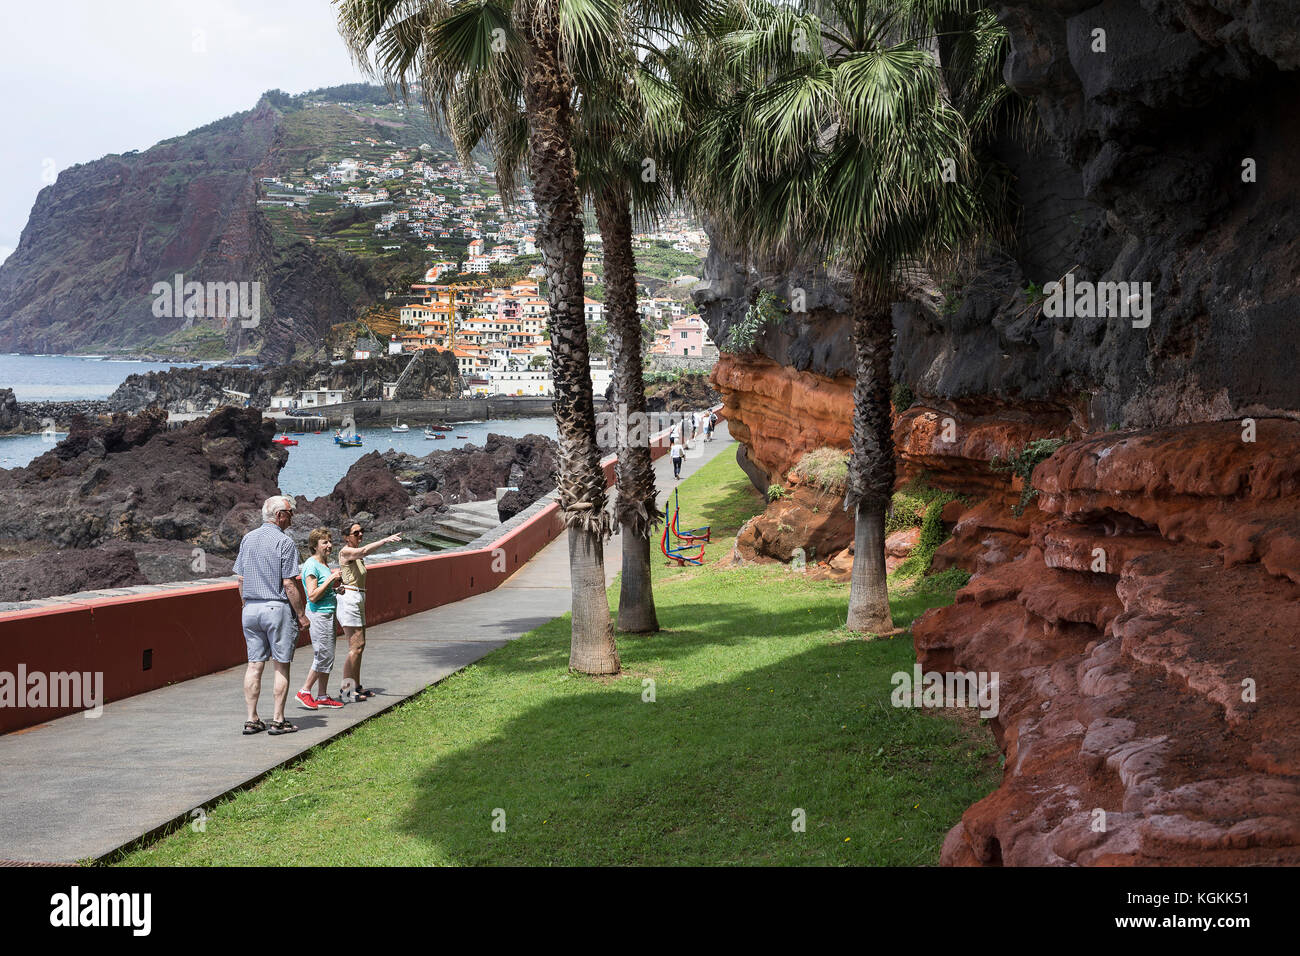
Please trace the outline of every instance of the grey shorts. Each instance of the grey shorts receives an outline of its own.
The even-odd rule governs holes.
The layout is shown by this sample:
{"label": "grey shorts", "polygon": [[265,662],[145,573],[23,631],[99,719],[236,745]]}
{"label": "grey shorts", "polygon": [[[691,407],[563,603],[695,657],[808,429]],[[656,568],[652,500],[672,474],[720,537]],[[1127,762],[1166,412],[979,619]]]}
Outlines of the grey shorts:
{"label": "grey shorts", "polygon": [[280,663],[291,663],[299,629],[290,605],[286,602],[272,601],[251,601],[244,604],[242,615],[242,625],[246,642],[249,662],[263,662],[271,658]]}
{"label": "grey shorts", "polygon": [[305,611],[310,623],[309,628],[313,654],[312,669],[320,674],[329,674],[335,659],[335,615],[333,611],[316,612],[309,609]]}

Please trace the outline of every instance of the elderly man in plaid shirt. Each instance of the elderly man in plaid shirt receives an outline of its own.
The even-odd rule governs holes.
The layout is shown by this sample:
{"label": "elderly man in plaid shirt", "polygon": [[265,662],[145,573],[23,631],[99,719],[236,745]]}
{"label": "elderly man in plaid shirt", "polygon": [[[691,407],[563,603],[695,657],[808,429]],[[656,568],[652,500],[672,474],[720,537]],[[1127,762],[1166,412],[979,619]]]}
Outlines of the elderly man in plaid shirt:
{"label": "elderly man in plaid shirt", "polygon": [[244,680],[244,689],[248,718],[243,731],[246,736],[268,729],[256,714],[264,666],[269,657],[275,660],[274,699],[274,718],[269,725],[269,735],[297,732],[297,727],[284,717],[290,678],[290,667],[300,627],[308,627],[304,601],[297,580],[300,574],[297,548],[286,532],[293,518],[293,502],[288,497],[274,496],[265,501],[262,508],[263,524],[242,538],[233,573],[240,576],[243,603],[242,624],[248,652],[248,664]]}

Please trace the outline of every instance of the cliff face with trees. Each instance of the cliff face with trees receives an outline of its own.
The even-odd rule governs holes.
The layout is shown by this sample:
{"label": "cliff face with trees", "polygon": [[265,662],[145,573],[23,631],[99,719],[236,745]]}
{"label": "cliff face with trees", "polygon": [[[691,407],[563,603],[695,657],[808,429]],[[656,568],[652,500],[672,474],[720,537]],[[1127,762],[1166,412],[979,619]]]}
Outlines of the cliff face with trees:
{"label": "cliff face with trees", "polygon": [[[355,318],[411,269],[405,261],[394,267],[302,240],[278,244],[258,202],[258,178],[295,172],[342,136],[415,139],[451,157],[449,141],[427,125],[404,131],[401,123],[378,127],[340,104],[304,111],[302,99],[271,91],[252,109],[162,142],[142,152],[110,156],[67,169],[39,193],[16,250],[0,266],[0,350],[42,353],[141,346],[181,354],[188,348],[206,348],[205,357],[251,352],[267,362],[285,361],[319,345],[330,326]],[[260,282],[261,292],[257,326],[245,327],[238,317],[191,319],[154,313],[154,283],[171,283],[179,272],[186,282]],[[360,84],[303,95],[370,102],[385,91]]]}
{"label": "cliff face with trees", "polygon": [[[1300,268],[1300,133],[1290,113],[1300,91],[1300,44],[1285,12],[1257,6],[1233,16],[1208,3],[1133,2],[1097,4],[1043,1],[1002,4],[1002,19],[1012,35],[1005,76],[1034,103],[1038,130],[1028,147],[1008,144],[1000,157],[1013,170],[1020,213],[1014,249],[987,249],[952,273],[927,277],[894,307],[894,376],[918,398],[984,411],[991,407],[1055,408],[1088,430],[1295,413],[1300,395],[1292,370],[1300,334],[1291,318],[1300,308],[1300,292],[1292,279]],[[807,311],[787,315],[761,332],[751,353],[722,357],[715,379],[741,403],[763,403],[763,377],[790,380],[772,388],[798,406],[804,393],[852,375],[843,286],[807,264],[753,261],[715,244],[697,300],[715,341],[723,341],[763,288],[788,302],[793,288],[806,290]],[[1041,287],[1069,272],[1077,280],[1151,283],[1151,324],[1137,329],[1129,318],[1049,316]],[[758,407],[741,428],[763,429]],[[794,462],[766,461],[769,475]],[[1104,31],[1104,51],[1093,52],[1098,30]]]}
{"label": "cliff face with trees", "polygon": [[[901,484],[918,476],[972,500],[943,519],[953,535],[935,554],[934,570],[957,565],[975,574],[952,607],[922,617],[913,630],[919,660],[926,670],[1000,673],[1002,709],[991,725],[1007,757],[1005,781],[950,832],[942,857],[947,864],[1300,863],[1300,753],[1294,633],[1300,622],[1300,529],[1296,513],[1300,387],[1292,368],[1300,345],[1300,153],[1293,107],[1300,92],[1300,36],[1283,5],[1177,0],[1010,0],[995,6],[1011,37],[1005,76],[1033,105],[1038,129],[1025,143],[1001,145],[1021,206],[1014,247],[987,246],[950,271],[921,277],[893,308],[896,446]],[[724,342],[764,289],[786,304],[801,289],[806,310],[769,321],[746,351],[723,355],[714,373],[744,465],[759,488],[785,481],[803,454],[823,445],[847,449],[851,430],[853,357],[844,284],[816,264],[758,260],[715,244],[697,300],[715,341]],[[1044,306],[1043,286],[1070,273],[1077,282],[1150,283],[1150,317],[1054,314]],[[990,470],[992,458],[1016,459],[1030,442],[1051,437],[1062,447],[1021,469],[1036,497],[1020,514],[1021,480]],[[847,531],[817,551],[848,547]],[[1272,696],[1250,689],[1267,678]]]}

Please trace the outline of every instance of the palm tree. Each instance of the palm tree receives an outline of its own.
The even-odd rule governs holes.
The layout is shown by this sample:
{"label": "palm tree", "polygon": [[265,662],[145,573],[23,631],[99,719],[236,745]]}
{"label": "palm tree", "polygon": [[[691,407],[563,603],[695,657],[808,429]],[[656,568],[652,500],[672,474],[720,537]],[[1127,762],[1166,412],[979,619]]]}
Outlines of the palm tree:
{"label": "palm tree", "polygon": [[[673,152],[681,136],[681,104],[675,90],[650,66],[663,56],[662,48],[637,35],[611,59],[585,58],[574,79],[578,94],[573,133],[579,193],[593,205],[602,239],[605,274],[607,324],[615,363],[613,402],[619,424],[616,441],[618,461],[615,518],[622,531],[622,571],[617,626],[622,632],[645,633],[658,630],[650,572],[650,535],[664,517],[657,507],[643,374],[643,335],[637,305],[636,267],[632,239],[634,221],[655,223],[670,206]],[[524,114],[486,108],[468,92],[453,108],[457,148],[466,153],[484,139],[490,141],[498,171],[498,183],[513,189],[525,146],[526,120]],[[637,23],[644,34],[663,38],[668,23],[691,22],[694,14],[663,3],[638,11]]]}
{"label": "palm tree", "polygon": [[[892,342],[890,303],[897,296],[905,269],[950,251],[978,230],[985,207],[972,183],[971,138],[967,119],[954,103],[953,88],[966,92],[977,86],[961,68],[945,73],[935,52],[941,34],[996,29],[996,24],[969,11],[964,0],[810,0],[799,9],[751,1],[731,9],[721,39],[696,41],[693,95],[688,95],[692,136],[683,161],[691,193],[704,208],[718,212],[718,226],[734,241],[793,256],[808,248],[841,265],[851,278],[850,300],[855,352],[854,424],[846,506],[855,507],[855,550],[847,622],[850,630],[879,634],[892,631],[884,558],[884,525],[896,478],[890,406]],[[987,57],[966,58],[987,67]]]}
{"label": "palm tree", "polygon": [[634,217],[654,222],[669,204],[668,172],[673,144],[679,136],[680,103],[672,90],[634,58],[628,58],[620,67],[606,72],[598,85],[584,91],[578,142],[579,188],[592,199],[602,240],[605,275],[607,324],[615,357],[614,404],[619,417],[616,516],[622,530],[622,562],[618,630],[642,634],[659,630],[650,573],[650,535],[663,517],[657,506],[644,380],[641,319],[637,304],[636,266],[632,240]]}
{"label": "palm tree", "polygon": [[[430,116],[449,115],[452,101],[473,101],[475,114],[506,119],[519,111],[519,103],[511,101],[511,77],[520,77],[522,107],[527,119],[527,164],[539,217],[537,233],[547,275],[556,418],[560,441],[559,499],[568,536],[572,599],[571,669],[587,674],[614,674],[620,669],[605,590],[603,544],[611,529],[596,433],[582,284],[584,241],[573,154],[573,75],[610,56],[624,34],[617,7],[603,0],[545,0],[447,3],[436,0],[338,0],[339,28],[357,62],[405,96],[418,79]],[[502,121],[502,133],[514,127]]]}

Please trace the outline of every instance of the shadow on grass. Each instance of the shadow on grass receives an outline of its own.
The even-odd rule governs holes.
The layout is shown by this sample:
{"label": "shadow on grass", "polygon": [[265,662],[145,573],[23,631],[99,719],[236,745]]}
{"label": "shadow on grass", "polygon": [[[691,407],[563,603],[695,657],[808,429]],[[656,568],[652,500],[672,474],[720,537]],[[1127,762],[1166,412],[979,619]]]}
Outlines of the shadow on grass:
{"label": "shadow on grass", "polygon": [[[529,661],[537,682],[572,681],[570,692],[554,694],[504,724],[490,740],[444,756],[414,772],[417,797],[397,823],[402,831],[462,864],[936,864],[944,835],[967,807],[995,788],[1000,775],[990,734],[933,713],[893,708],[889,701],[892,673],[912,667],[910,640],[810,642],[809,649],[716,683],[675,679],[663,663],[711,644],[723,649],[744,639],[706,641],[697,631],[671,631],[620,642],[625,676],[601,682],[557,673],[567,654],[567,618],[539,632],[548,647]],[[753,614],[746,607],[684,606],[693,627],[731,626]],[[520,670],[518,661],[495,665],[489,657],[479,668]],[[806,833],[793,830],[799,809],[806,815]],[[436,694],[415,706],[437,706]],[[654,673],[653,702],[645,678]]]}

